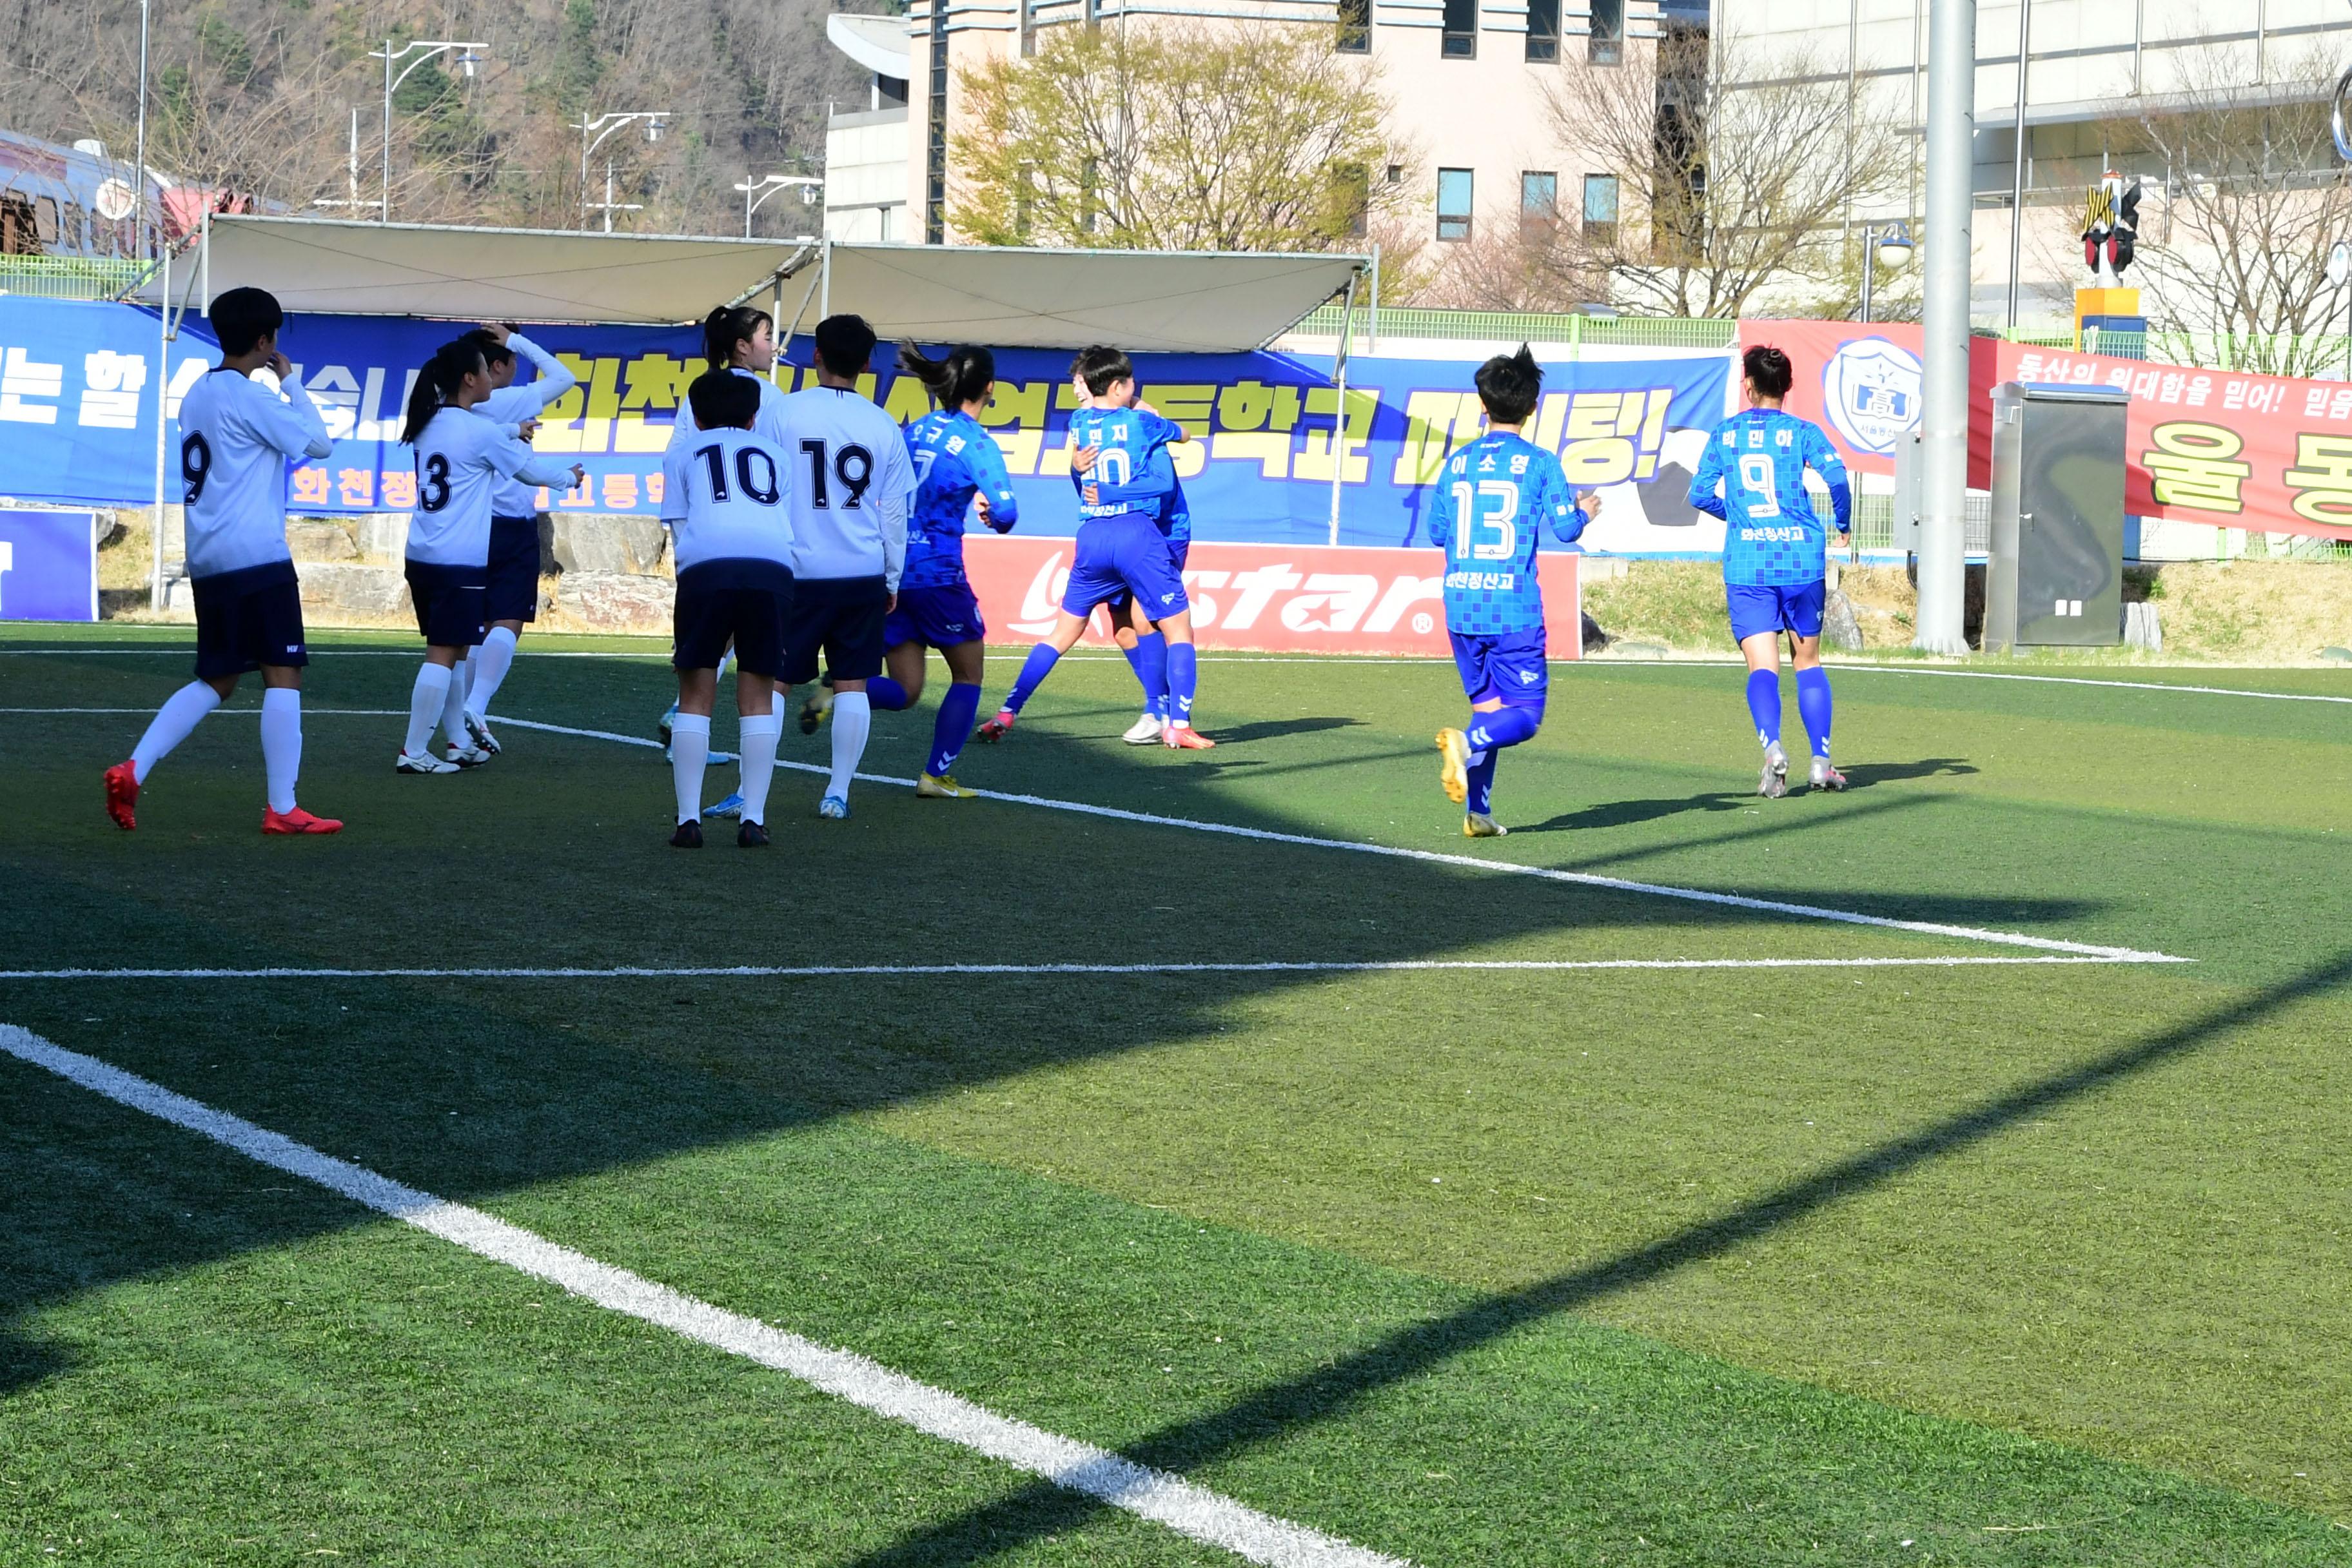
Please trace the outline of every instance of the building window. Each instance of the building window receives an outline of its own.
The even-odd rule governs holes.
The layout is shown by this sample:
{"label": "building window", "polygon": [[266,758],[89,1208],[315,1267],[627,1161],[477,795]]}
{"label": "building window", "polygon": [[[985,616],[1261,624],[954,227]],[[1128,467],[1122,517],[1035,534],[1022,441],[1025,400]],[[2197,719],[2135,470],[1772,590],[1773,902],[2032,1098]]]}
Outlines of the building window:
{"label": "building window", "polygon": [[1523,172],[1521,178],[1520,226],[1523,235],[1533,236],[1548,232],[1556,226],[1558,218],[1558,174],[1553,172]]}
{"label": "building window", "polygon": [[1402,184],[1404,176],[1404,165],[1392,163],[1386,165],[1385,176],[1387,184],[1393,185]]}
{"label": "building window", "polygon": [[1368,53],[1370,47],[1371,35],[1371,0],[1339,0],[1338,34],[1335,47],[1339,53]]}
{"label": "building window", "polygon": [[1614,174],[1587,174],[1584,178],[1582,231],[1585,236],[1603,244],[1612,243],[1616,237],[1620,208],[1620,180]]}
{"label": "building window", "polygon": [[1558,59],[1560,26],[1560,0],[1528,0],[1525,59],[1531,63],[1549,63]]}
{"label": "building window", "polygon": [[936,245],[944,243],[944,217],[946,203],[947,127],[950,66],[946,0],[932,0],[929,28],[924,243]]}
{"label": "building window", "polygon": [[1467,169],[1441,169],[1437,172],[1437,217],[1436,238],[1445,241],[1462,241],[1470,238],[1473,220],[1474,172]]}
{"label": "building window", "polygon": [[1589,58],[1591,63],[1601,65],[1616,65],[1622,62],[1624,33],[1623,0],[1589,0]]}
{"label": "building window", "polygon": [[1476,52],[1477,0],[1444,0],[1441,54],[1444,58],[1474,58]]}

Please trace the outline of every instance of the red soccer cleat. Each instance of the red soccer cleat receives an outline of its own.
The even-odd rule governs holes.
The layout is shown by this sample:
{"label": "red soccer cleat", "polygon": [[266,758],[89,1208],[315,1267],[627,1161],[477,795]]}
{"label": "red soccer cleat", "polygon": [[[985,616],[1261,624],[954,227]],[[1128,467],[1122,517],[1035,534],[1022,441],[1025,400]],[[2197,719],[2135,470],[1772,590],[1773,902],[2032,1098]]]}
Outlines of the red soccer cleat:
{"label": "red soccer cleat", "polygon": [[133,763],[127,760],[108,769],[104,776],[107,812],[119,827],[126,831],[135,830],[135,808],[141,788]]}
{"label": "red soccer cleat", "polygon": [[1187,750],[1213,749],[1218,742],[1198,732],[1189,723],[1170,723],[1162,731],[1162,743],[1170,749]]}
{"label": "red soccer cleat", "polygon": [[261,830],[265,836],[287,836],[328,835],[339,832],[344,826],[343,821],[319,817],[298,806],[290,812],[281,814],[266,806]]}
{"label": "red soccer cleat", "polygon": [[975,731],[975,739],[985,743],[995,743],[1010,733],[1015,723],[1017,715],[1012,710],[1001,710],[993,718],[982,723]]}

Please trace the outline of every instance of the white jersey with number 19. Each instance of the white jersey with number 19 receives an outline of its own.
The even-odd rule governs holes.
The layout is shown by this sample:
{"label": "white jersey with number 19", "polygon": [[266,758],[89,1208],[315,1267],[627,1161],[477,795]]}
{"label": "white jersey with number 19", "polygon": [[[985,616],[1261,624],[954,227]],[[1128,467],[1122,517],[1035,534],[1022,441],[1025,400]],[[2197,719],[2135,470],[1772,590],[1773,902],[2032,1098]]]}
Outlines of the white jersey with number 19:
{"label": "white jersey with number 19", "polygon": [[783,454],[792,467],[791,519],[798,558],[795,574],[802,578],[851,578],[880,575],[895,594],[904,565],[908,521],[918,483],[901,429],[878,405],[853,390],[818,386],[788,395],[780,405],[785,435]]}

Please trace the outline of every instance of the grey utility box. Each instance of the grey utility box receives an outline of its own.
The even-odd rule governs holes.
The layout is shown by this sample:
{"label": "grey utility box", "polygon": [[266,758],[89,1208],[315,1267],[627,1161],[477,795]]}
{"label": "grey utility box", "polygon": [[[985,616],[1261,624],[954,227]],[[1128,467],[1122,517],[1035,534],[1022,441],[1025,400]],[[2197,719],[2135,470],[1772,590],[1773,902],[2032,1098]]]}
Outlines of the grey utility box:
{"label": "grey utility box", "polygon": [[1993,395],[1991,531],[1983,645],[1989,652],[2021,646],[2114,646],[2123,640],[2122,572],[2127,392],[2107,387],[2006,383]]}

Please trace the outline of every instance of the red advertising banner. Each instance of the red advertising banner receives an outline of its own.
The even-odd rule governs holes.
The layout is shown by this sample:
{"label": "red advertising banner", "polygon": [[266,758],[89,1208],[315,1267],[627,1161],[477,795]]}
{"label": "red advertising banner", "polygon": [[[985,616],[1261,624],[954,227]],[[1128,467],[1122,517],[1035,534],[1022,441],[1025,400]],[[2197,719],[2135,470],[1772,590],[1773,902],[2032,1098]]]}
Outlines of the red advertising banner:
{"label": "red advertising banner", "polygon": [[[1971,353],[1970,485],[1990,486],[1990,396],[1995,384],[2009,381],[2109,385],[2129,391],[2125,506],[2129,514],[2233,528],[2352,540],[2352,384],[2200,370],[1978,339]],[[1744,321],[1742,344],[1770,343],[1789,352],[1797,368],[1789,410],[1821,425],[1854,468],[1891,474],[1895,442],[1917,426],[1922,383],[1919,327],[1821,321]]]}
{"label": "red advertising banner", "polygon": [[[1441,594],[1444,558],[1436,549],[1263,545],[1195,541],[1191,546],[1184,574],[1197,641],[1202,647],[1240,650],[1451,657]],[[967,570],[993,640],[1039,639],[1051,629],[1074,555],[1073,539],[1013,535],[967,538]],[[1576,553],[1546,552],[1538,556],[1552,658],[1580,657],[1580,591]],[[1088,640],[1108,641],[1098,612]]]}

